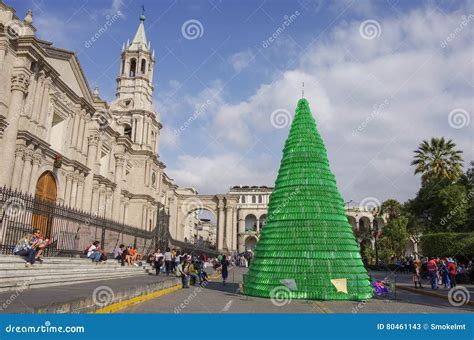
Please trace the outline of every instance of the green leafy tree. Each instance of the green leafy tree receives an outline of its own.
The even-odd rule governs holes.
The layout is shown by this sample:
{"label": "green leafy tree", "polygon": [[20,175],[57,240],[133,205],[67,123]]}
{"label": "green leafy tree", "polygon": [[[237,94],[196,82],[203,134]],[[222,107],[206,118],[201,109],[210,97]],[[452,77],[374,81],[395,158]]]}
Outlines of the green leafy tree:
{"label": "green leafy tree", "polygon": [[397,217],[400,216],[402,208],[401,204],[396,200],[394,199],[389,199],[382,203],[381,210],[381,215],[387,214],[389,219],[392,219]]}
{"label": "green leafy tree", "polygon": [[421,174],[423,184],[429,181],[445,178],[451,181],[455,181],[461,176],[462,172],[463,159],[461,158],[462,151],[455,149],[456,145],[452,140],[445,140],[444,137],[438,138],[433,137],[429,142],[425,140],[419,145],[418,149],[414,151],[415,154],[414,159],[411,164],[415,167],[415,174]]}
{"label": "green leafy tree", "polygon": [[452,231],[457,232],[465,231],[467,227],[468,207],[472,203],[465,186],[458,184],[450,184],[446,179],[438,182],[430,182],[425,184],[420,190],[416,198],[412,204],[412,212],[419,220],[423,224],[423,228],[427,233]]}
{"label": "green leafy tree", "polygon": [[409,238],[409,234],[407,230],[408,218],[402,215],[396,218],[390,220],[384,228],[380,240],[379,239],[381,257],[385,259],[386,261],[390,261],[391,259],[404,256],[407,245]]}

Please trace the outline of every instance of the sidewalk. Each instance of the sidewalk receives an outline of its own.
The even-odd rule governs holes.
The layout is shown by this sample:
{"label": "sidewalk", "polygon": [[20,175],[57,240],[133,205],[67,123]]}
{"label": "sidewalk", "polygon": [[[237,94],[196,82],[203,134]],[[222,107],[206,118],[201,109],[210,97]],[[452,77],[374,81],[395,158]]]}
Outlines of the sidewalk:
{"label": "sidewalk", "polygon": [[[371,271],[369,274],[378,279],[382,280],[391,273],[390,278],[392,281],[396,275],[396,285],[397,289],[401,289],[422,295],[441,298],[447,300],[451,289],[444,288],[442,284],[439,289],[433,290],[430,283],[429,279],[422,280],[423,288],[415,288],[412,280],[414,276],[411,274],[399,273],[381,272]],[[474,306],[474,285],[470,284],[457,284],[458,291],[451,293],[455,299],[463,298],[468,299],[467,304],[473,306]]]}
{"label": "sidewalk", "polygon": [[167,277],[161,274],[159,276],[151,275],[98,281],[54,287],[40,288],[21,290],[21,286],[17,291],[0,293],[0,313],[86,313],[95,311],[107,305],[113,304],[176,286],[182,281],[174,276]]}

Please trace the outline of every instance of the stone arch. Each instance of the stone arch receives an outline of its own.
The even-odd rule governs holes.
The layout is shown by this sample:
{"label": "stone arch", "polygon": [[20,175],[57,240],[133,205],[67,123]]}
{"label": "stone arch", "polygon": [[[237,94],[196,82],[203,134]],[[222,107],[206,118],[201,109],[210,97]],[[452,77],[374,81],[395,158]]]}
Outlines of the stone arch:
{"label": "stone arch", "polygon": [[257,218],[255,214],[251,213],[250,213],[245,216],[245,231],[256,231],[257,227]]}
{"label": "stone arch", "polygon": [[44,171],[39,177],[36,184],[34,206],[31,223],[33,228],[38,228],[47,238],[51,238],[52,230],[51,231],[52,223],[51,214],[57,201],[58,195],[58,190],[56,182],[56,178],[51,171]]}
{"label": "stone arch", "polygon": [[125,125],[124,123],[124,136],[128,137],[128,138],[132,139],[132,129],[131,125],[130,125],[126,123]]}
{"label": "stone arch", "polygon": [[35,193],[35,199],[43,200],[52,203],[56,203],[58,196],[58,189],[56,177],[53,172],[49,171],[44,171],[39,177],[36,182]]}
{"label": "stone arch", "polygon": [[136,76],[137,66],[137,62],[135,58],[132,58],[130,61],[130,68],[129,77],[133,77],[132,78]]}
{"label": "stone arch", "polygon": [[260,230],[266,223],[267,217],[267,213],[262,213],[259,217]]}
{"label": "stone arch", "polygon": [[246,252],[248,250],[254,251],[255,248],[258,241],[258,238],[255,236],[249,236],[245,238],[245,248]]}
{"label": "stone arch", "polygon": [[367,216],[362,216],[359,218],[358,225],[359,225],[358,232],[358,239],[361,252],[363,256],[367,247],[371,247],[373,246],[372,241],[372,219],[371,219]]}
{"label": "stone arch", "polygon": [[358,232],[357,220],[356,219],[354,216],[349,215],[347,216],[348,222],[351,226],[354,233],[355,234],[359,233]]}

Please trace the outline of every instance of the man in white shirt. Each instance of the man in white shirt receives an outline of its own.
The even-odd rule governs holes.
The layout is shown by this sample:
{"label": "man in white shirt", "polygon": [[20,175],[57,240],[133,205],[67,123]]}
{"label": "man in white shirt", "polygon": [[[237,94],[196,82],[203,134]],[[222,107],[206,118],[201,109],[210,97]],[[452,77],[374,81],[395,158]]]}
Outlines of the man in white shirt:
{"label": "man in white shirt", "polygon": [[171,271],[172,261],[172,255],[170,249],[171,248],[166,248],[166,252],[164,253],[164,257],[166,272],[166,273],[168,277]]}
{"label": "man in white shirt", "polygon": [[89,248],[88,250],[87,257],[92,259],[94,262],[98,262],[100,261],[101,253],[102,252],[98,251],[100,244],[100,242],[99,241],[95,241]]}

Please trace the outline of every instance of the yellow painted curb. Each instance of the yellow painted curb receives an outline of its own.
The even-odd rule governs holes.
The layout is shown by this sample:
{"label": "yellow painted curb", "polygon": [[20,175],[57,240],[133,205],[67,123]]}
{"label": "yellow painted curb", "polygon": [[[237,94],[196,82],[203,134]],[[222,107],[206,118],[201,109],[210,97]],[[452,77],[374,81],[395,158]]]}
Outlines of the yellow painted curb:
{"label": "yellow painted curb", "polygon": [[165,295],[181,289],[181,284],[177,284],[177,285],[167,288],[151,293],[139,296],[129,299],[112,304],[96,310],[92,313],[100,314],[109,313],[115,313],[123,309],[135,304],[143,302]]}
{"label": "yellow painted curb", "polygon": [[[395,286],[399,289],[400,289],[427,296],[435,297],[440,298],[447,300],[448,300],[448,296],[443,294],[441,294],[427,290],[419,289],[417,289],[410,287],[398,285]],[[474,301],[469,301],[465,304],[469,305],[474,306]]]}

